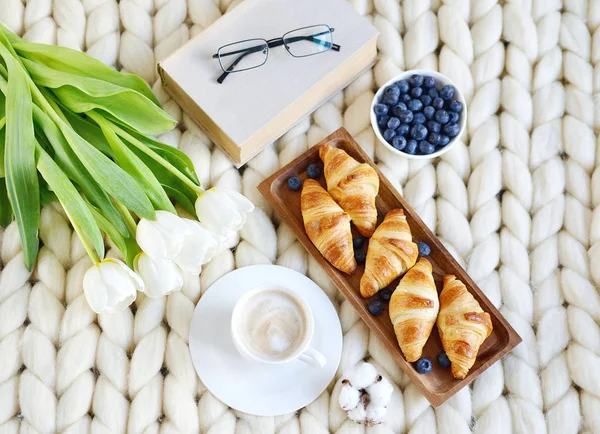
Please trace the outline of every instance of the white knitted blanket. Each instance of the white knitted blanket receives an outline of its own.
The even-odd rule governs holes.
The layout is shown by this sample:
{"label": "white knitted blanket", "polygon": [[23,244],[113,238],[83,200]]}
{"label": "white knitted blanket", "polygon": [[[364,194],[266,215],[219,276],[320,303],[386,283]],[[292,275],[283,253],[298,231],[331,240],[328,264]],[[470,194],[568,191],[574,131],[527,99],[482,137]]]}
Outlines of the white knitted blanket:
{"label": "white knitted blanket", "polygon": [[[82,274],[91,264],[60,208],[51,204],[42,211],[40,236],[44,244],[32,275],[24,267],[15,224],[0,232],[0,433],[94,432],[312,434],[329,433],[358,434],[366,431],[347,420],[337,404],[338,385],[333,384],[315,402],[297,413],[271,418],[252,417],[229,409],[206,391],[193,370],[188,349],[189,324],[194,305],[213,281],[233,269],[256,263],[277,263],[301,271],[321,285],[338,307],[345,336],[341,370],[367,357],[397,384],[386,423],[370,433],[600,433],[600,172],[596,138],[600,131],[600,0],[535,0],[531,1],[465,0],[350,0],[359,13],[369,16],[380,32],[378,64],[238,171],[165,94],[156,80],[155,64],[235,6],[225,0],[0,0],[0,19],[26,39],[81,49],[110,65],[138,74],[149,82],[168,111],[181,121],[179,127],[160,139],[189,153],[204,185],[221,185],[240,190],[259,207],[241,233],[237,249],[222,254],[206,266],[199,279],[188,278],[182,291],[161,299],[138,298],[132,308],[115,315],[93,315],[82,294]],[[400,370],[284,224],[280,223],[255,188],[260,181],[341,125],[361,144],[519,332],[524,343],[440,408],[434,410]],[[378,145],[369,124],[368,108],[376,86],[407,68],[434,68],[453,78],[469,103],[468,133],[453,150],[432,163],[409,162]]]}

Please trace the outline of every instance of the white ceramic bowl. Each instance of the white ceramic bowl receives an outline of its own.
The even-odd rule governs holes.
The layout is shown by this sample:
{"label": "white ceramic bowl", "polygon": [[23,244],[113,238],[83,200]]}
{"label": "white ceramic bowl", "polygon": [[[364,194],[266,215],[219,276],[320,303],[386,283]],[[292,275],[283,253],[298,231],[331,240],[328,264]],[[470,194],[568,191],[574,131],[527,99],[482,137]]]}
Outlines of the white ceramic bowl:
{"label": "white ceramic bowl", "polygon": [[[402,73],[391,79],[382,86],[376,93],[372,101],[370,109],[370,118],[372,127],[379,141],[391,151],[410,159],[429,159],[437,157],[449,151],[460,138],[466,128],[467,110],[467,106],[462,94],[456,85],[446,76],[436,71],[418,69],[420,70],[409,70]],[[460,115],[459,125],[460,131],[458,135],[450,140],[448,144],[435,152],[427,155],[415,155],[406,153],[398,150],[385,140],[379,130],[379,128],[374,110],[374,106],[381,100],[384,90],[390,85],[400,80],[410,78],[413,74],[417,74],[421,75],[434,77],[438,83],[437,88],[439,89],[443,86],[449,84],[455,88],[455,99],[461,102],[463,106],[463,110]]]}

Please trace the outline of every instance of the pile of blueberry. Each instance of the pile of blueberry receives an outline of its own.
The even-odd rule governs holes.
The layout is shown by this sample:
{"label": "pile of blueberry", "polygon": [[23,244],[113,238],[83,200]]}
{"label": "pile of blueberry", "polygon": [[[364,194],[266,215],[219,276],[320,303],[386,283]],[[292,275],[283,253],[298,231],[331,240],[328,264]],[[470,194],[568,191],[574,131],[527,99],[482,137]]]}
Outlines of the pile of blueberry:
{"label": "pile of blueberry", "polygon": [[460,120],[463,109],[463,104],[455,98],[457,92],[453,86],[449,85],[441,86],[434,77],[414,74],[407,80],[401,80],[389,86],[384,90],[382,98],[374,107],[374,111],[380,131],[386,141],[396,149],[408,154],[423,155],[431,154],[445,146],[460,133]]}

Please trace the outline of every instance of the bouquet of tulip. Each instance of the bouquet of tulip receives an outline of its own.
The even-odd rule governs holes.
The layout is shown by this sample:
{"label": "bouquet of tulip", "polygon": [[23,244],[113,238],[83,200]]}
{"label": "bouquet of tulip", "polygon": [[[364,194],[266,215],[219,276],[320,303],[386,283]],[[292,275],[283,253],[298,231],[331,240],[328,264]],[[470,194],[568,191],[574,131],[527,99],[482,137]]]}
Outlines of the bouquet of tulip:
{"label": "bouquet of tulip", "polygon": [[[245,223],[247,213],[253,210],[253,204],[236,192],[216,189],[203,190],[190,159],[183,153],[154,139],[152,135],[169,131],[176,123],[161,107],[150,89],[142,79],[133,75],[120,73],[82,53],[66,48],[25,42],[0,24],[0,225],[6,226],[14,217],[18,226],[26,267],[32,269],[39,249],[40,206],[58,199],[94,265],[85,274],[83,284],[85,295],[92,309],[97,313],[125,308],[135,300],[138,290],[153,298],[180,289],[183,283],[182,271],[196,274]],[[125,260],[105,259],[104,234],[121,252]],[[194,219],[180,218],[176,213],[175,202],[188,212]]]}

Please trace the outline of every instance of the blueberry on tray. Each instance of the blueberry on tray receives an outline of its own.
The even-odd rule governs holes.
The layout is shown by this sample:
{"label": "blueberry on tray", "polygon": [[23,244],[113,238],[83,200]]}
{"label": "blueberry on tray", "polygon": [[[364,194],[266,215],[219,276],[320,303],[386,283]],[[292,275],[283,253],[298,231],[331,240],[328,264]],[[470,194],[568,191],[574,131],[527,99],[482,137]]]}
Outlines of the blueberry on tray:
{"label": "blueberry on tray", "polygon": [[293,191],[297,191],[301,189],[302,185],[302,182],[298,177],[294,176],[288,179],[288,188]]}
{"label": "blueberry on tray", "polygon": [[431,372],[432,368],[432,361],[425,357],[423,357],[418,360],[417,361],[415,365],[417,371],[421,374],[428,374]]}
{"label": "blueberry on tray", "polygon": [[384,311],[385,310],[385,306],[383,302],[382,301],[377,299],[374,299],[369,302],[368,307],[369,312],[373,315],[377,316],[381,315]]}

